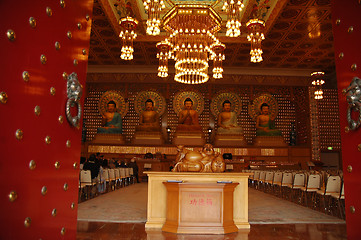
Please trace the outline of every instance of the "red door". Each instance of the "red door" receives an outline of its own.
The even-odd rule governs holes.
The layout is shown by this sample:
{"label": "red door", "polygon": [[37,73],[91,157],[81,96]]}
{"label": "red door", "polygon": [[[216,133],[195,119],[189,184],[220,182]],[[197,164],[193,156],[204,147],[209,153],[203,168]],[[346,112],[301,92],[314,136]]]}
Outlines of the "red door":
{"label": "red door", "polygon": [[[360,239],[361,233],[361,165],[361,127],[354,130],[344,129],[349,126],[347,119],[347,111],[348,105],[345,94],[342,90],[347,89],[354,77],[361,78],[361,49],[360,45],[361,41],[361,4],[360,0],[334,0],[332,3],[332,15],[334,34],[334,40],[339,99],[339,103],[341,131],[343,170],[345,186],[346,216],[348,240]],[[359,111],[352,111],[352,119],[357,121]],[[350,95],[352,92],[348,92]]]}
{"label": "red door", "polygon": [[[68,98],[66,74],[76,73],[81,84],[85,85],[93,1],[89,0],[75,1],[71,0],[51,1],[24,1],[2,0],[0,4],[1,31],[0,44],[1,53],[0,108],[0,177],[1,209],[0,220],[1,224],[0,239],[75,239],[76,233],[79,162],[81,141],[81,128],[73,127],[67,120],[65,112]],[[75,117],[78,112],[77,107],[82,101],[71,107],[71,116]]]}

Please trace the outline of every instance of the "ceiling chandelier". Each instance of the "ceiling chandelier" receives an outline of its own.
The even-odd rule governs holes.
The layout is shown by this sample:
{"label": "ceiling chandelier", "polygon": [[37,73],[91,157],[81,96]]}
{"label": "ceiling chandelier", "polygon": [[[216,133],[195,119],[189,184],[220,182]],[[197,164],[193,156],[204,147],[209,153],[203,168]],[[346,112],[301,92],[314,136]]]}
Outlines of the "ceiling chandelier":
{"label": "ceiling chandelier", "polygon": [[219,42],[215,43],[214,42],[211,46],[211,50],[212,48],[214,55],[213,53],[210,57],[210,60],[213,60],[213,78],[218,79],[223,78],[223,72],[222,61],[225,60],[224,49],[225,49],[225,45]]}
{"label": "ceiling chandelier", "polygon": [[241,12],[244,7],[244,5],[241,0],[237,0],[237,2],[233,0],[225,0],[222,9],[228,13],[228,19],[226,25],[227,29],[226,34],[226,36],[232,37],[236,37],[240,36],[241,32],[240,30],[241,24],[239,20],[239,12]]}
{"label": "ceiling chandelier", "polygon": [[[213,61],[213,79],[219,79],[223,77],[223,68],[222,63],[225,59],[224,51],[225,47],[215,35],[221,28],[222,24],[222,20],[218,13],[213,9],[213,5],[183,3],[185,4],[175,4],[164,16],[161,21],[160,17],[162,10],[166,8],[164,0],[143,0],[143,4],[148,14],[146,34],[151,35],[159,35],[161,25],[170,35],[157,44],[158,51],[157,58],[159,59],[158,76],[163,78],[168,77],[168,60],[172,58],[175,62],[175,81],[188,84],[198,84],[207,82],[209,78],[208,74],[209,60]],[[265,27],[265,22],[259,18],[264,18],[269,7],[264,3],[258,3],[257,7],[252,10],[251,19],[247,22],[246,26],[249,32],[247,38],[251,43],[251,62],[257,63],[263,61],[262,54],[261,42],[265,39],[263,31]],[[222,9],[227,15],[226,32],[226,36],[231,37],[239,37],[241,34],[241,29],[240,13],[244,7],[243,0],[224,0]],[[121,19],[120,24],[126,31],[120,35],[123,38],[122,59],[131,60],[133,51],[132,43],[136,36],[133,31],[137,24],[136,20],[127,17],[126,20]]]}
{"label": "ceiling chandelier", "polygon": [[[208,73],[209,66],[208,61],[210,58],[215,63],[213,71],[216,78],[222,77],[223,68],[222,67],[222,62],[224,59],[223,49],[226,47],[213,35],[221,29],[221,19],[211,6],[192,4],[175,5],[163,18],[163,27],[170,35],[163,41],[158,44],[160,65],[158,69],[158,75],[162,77],[168,76],[167,72],[168,68],[166,64],[170,58],[175,60],[175,81],[188,84],[198,84],[207,82],[209,78]],[[166,52],[167,48],[170,51]]]}
{"label": "ceiling chandelier", "polygon": [[170,57],[170,53],[171,45],[167,40],[160,42],[156,45],[159,51],[157,55],[158,60],[159,58],[158,76],[161,77],[167,77],[168,75],[168,60]]}
{"label": "ceiling chandelier", "polygon": [[123,41],[123,45],[121,49],[121,53],[120,58],[124,60],[132,60],[133,58],[133,54],[134,50],[133,45],[133,41],[137,36],[137,35],[134,31],[138,23],[139,22],[135,19],[131,17],[126,17],[121,19],[120,19],[119,23],[122,28],[120,32],[119,36]]}
{"label": "ceiling chandelier", "polygon": [[262,54],[263,52],[261,47],[261,43],[265,38],[263,32],[264,27],[265,29],[265,23],[263,20],[257,19],[251,19],[245,24],[249,31],[249,35],[248,33],[247,38],[251,43],[251,48],[250,52],[251,58],[251,62],[255,63],[263,61]]}
{"label": "ceiling chandelier", "polygon": [[314,97],[316,100],[323,99],[323,94],[322,85],[326,82],[322,79],[324,75],[324,72],[312,72],[311,75],[312,80],[312,84],[315,88]]}
{"label": "ceiling chandelier", "polygon": [[143,5],[144,3],[145,10],[149,11],[148,12],[147,28],[146,33],[149,35],[159,35],[160,33],[160,27],[161,23],[160,18],[160,11],[165,8],[165,4],[164,4],[163,0],[144,0]]}

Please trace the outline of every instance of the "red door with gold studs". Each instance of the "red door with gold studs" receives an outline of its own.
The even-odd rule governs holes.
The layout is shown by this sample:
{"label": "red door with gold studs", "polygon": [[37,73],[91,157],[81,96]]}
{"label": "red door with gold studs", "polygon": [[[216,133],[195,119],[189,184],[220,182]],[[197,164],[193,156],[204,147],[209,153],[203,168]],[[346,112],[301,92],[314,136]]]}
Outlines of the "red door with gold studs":
{"label": "red door with gold studs", "polygon": [[[355,77],[361,78],[361,49],[360,45],[361,41],[361,0],[334,0],[332,3],[332,14],[334,37],[334,43],[336,62],[336,68],[338,85],[340,118],[342,147],[342,156],[344,177],[345,189],[345,204],[347,228],[348,239],[353,240],[360,239],[361,233],[361,146],[361,127],[353,129],[352,124],[350,126],[347,120],[348,103],[346,97],[353,95],[357,98],[360,98],[360,91],[358,97],[349,86],[352,81]],[[361,121],[359,115],[361,111],[356,108],[350,111],[353,122]],[[357,100],[361,103],[361,99]],[[361,79],[359,83],[361,86]]]}
{"label": "red door with gold studs", "polygon": [[[0,62],[1,69],[0,92],[0,169],[1,179],[0,183],[1,209],[0,220],[1,224],[0,239],[75,239],[76,233],[79,161],[81,141],[81,128],[75,126],[81,124],[80,114],[82,101],[80,83],[84,88],[85,82],[91,24],[92,0],[22,1],[5,0],[0,2],[1,33],[0,42],[1,55]],[[74,126],[68,121],[66,110],[69,106],[68,115]],[[68,86],[69,75],[74,81]],[[72,72],[77,74],[78,83]]]}

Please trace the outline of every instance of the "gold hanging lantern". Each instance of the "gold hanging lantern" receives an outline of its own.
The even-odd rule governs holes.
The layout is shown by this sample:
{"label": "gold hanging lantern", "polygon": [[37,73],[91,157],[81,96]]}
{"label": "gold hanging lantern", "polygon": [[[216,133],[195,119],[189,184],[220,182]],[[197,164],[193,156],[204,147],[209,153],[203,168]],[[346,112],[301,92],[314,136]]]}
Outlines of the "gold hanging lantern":
{"label": "gold hanging lantern", "polygon": [[244,6],[243,2],[239,0],[225,0],[223,5],[222,10],[226,11],[228,19],[226,25],[227,29],[226,34],[226,36],[233,37],[238,37],[241,33],[240,29],[241,25],[241,23],[239,20],[239,13],[243,10]]}
{"label": "gold hanging lantern", "polygon": [[211,48],[214,54],[212,56],[211,54],[210,60],[213,60],[213,78],[218,79],[223,78],[223,72],[222,61],[225,60],[224,49],[225,49],[225,45],[221,43],[218,42],[211,45]]}
{"label": "gold hanging lantern", "polygon": [[175,81],[188,84],[198,84],[207,82],[209,78],[208,73],[208,58],[215,54],[210,46],[214,43],[220,43],[220,41],[213,35],[220,30],[221,24],[221,19],[212,7],[206,5],[188,4],[181,4],[173,7],[163,18],[165,30],[171,34],[166,40],[171,44],[170,55],[175,61]]}
{"label": "gold hanging lantern", "polygon": [[311,75],[312,81],[312,85],[315,87],[314,98],[317,100],[323,99],[323,94],[322,85],[326,82],[322,79],[324,76],[324,72],[312,72]]}
{"label": "gold hanging lantern", "polygon": [[122,28],[122,29],[119,36],[123,41],[123,45],[121,51],[121,56],[120,54],[121,59],[126,60],[132,60],[133,58],[133,54],[134,50],[133,45],[133,41],[137,36],[137,35],[134,31],[138,23],[138,21],[137,20],[132,18],[133,17],[128,17],[120,19],[119,23]]}
{"label": "gold hanging lantern", "polygon": [[143,5],[144,3],[145,10],[149,11],[148,12],[147,28],[146,33],[149,35],[159,35],[160,33],[160,27],[161,23],[160,18],[160,13],[165,7],[163,0],[144,0]]}
{"label": "gold hanging lantern", "polygon": [[249,35],[248,33],[247,38],[251,43],[251,49],[250,53],[251,57],[251,62],[257,63],[263,61],[262,54],[263,52],[261,47],[261,43],[265,38],[263,32],[263,31],[265,27],[265,23],[263,20],[257,19],[252,19],[248,21],[246,25],[249,31]]}
{"label": "gold hanging lantern", "polygon": [[158,76],[164,78],[168,76],[168,60],[171,56],[170,49],[171,49],[171,45],[167,40],[160,42],[156,45],[159,51],[157,54],[157,58],[159,59]]}

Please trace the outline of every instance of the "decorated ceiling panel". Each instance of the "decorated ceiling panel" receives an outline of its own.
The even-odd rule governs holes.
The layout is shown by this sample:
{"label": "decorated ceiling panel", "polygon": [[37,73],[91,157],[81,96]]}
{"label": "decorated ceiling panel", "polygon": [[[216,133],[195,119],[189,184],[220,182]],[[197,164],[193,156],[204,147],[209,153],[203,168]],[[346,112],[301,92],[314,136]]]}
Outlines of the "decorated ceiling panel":
{"label": "decorated ceiling panel", "polygon": [[[227,74],[227,67],[267,68],[310,69],[325,71],[327,75],[334,75],[335,69],[330,0],[264,0],[243,0],[245,6],[241,13],[242,33],[240,37],[232,38],[224,36],[227,18],[222,9],[223,1],[201,1],[190,1],[194,3],[206,3],[213,6],[222,18],[222,28],[217,36],[226,45],[224,66],[225,70],[224,74]],[[89,65],[119,65],[152,66],[156,69],[158,64],[156,43],[164,39],[166,33],[163,29],[160,36],[152,36],[146,35],[146,26],[147,14],[144,8],[142,0],[95,0],[94,4],[93,21],[90,45]],[[262,43],[263,55],[263,61],[259,63],[250,63],[250,44],[246,38],[247,32],[246,23],[254,12],[254,8],[263,6],[265,8],[263,18],[266,22],[265,39]],[[135,32],[139,35],[134,41],[134,58],[131,62],[119,58],[122,42],[119,36],[120,29],[118,19],[127,15],[134,16],[139,22]],[[188,1],[175,1],[165,0],[166,7],[160,15],[164,15],[173,5]]]}

